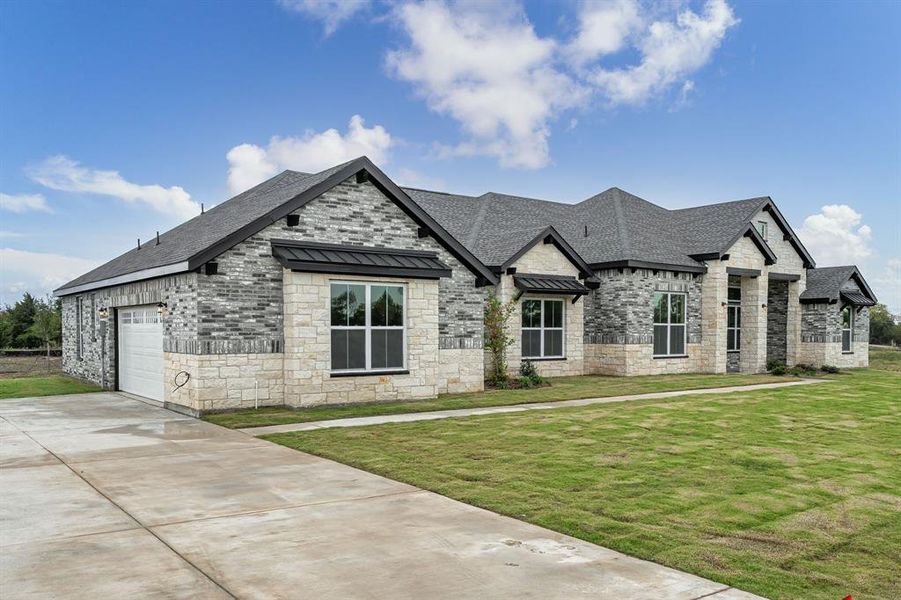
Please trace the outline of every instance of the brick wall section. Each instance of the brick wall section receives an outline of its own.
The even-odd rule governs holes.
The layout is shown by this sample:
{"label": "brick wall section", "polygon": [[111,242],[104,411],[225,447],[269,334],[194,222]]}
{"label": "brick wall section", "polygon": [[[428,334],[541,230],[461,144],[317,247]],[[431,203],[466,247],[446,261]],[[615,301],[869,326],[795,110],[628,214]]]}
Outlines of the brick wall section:
{"label": "brick wall section", "polygon": [[[165,375],[166,382],[164,399],[166,403],[185,407],[196,413],[215,410],[283,405],[284,401],[284,354],[243,354],[211,355],[164,353]],[[192,375],[186,384],[178,388],[172,383],[179,371],[186,371]]]}
{"label": "brick wall section", "polygon": [[852,353],[843,353],[841,347],[841,303],[829,304],[823,303],[801,305],[802,325],[802,332],[798,362],[819,366],[826,364],[846,368],[862,368],[868,366],[869,336],[869,307],[862,307],[855,312]]}
{"label": "brick wall section", "polygon": [[787,347],[786,340],[788,312],[789,282],[783,281],[770,280],[767,298],[767,361],[774,360],[786,361],[786,351]]}
{"label": "brick wall section", "polygon": [[[585,324],[586,372],[596,374],[625,375],[699,372],[698,354],[701,335],[701,293],[704,276],[677,272],[627,268],[602,270],[595,273],[601,285],[585,299]],[[658,291],[682,292],[686,294],[687,358],[653,358],[653,296]]]}
{"label": "brick wall section", "polygon": [[271,255],[271,239],[279,239],[434,251],[453,271],[452,277],[440,279],[439,328],[443,347],[481,348],[485,289],[475,287],[475,276],[433,238],[419,238],[417,224],[369,182],[357,184],[352,177],[295,212],[300,216],[300,225],[289,228],[283,219],[218,256],[219,275],[201,276],[199,307],[200,319],[199,331],[201,340],[240,340],[238,347],[224,347],[221,351],[232,352],[247,351],[260,352],[281,350],[283,323],[282,267]]}
{"label": "brick wall section", "polygon": [[[117,339],[113,308],[140,305],[154,305],[162,302],[168,304],[163,317],[163,342],[165,350],[172,351],[194,342],[197,335],[197,274],[189,273],[121,285],[81,294],[66,296],[62,298],[63,368],[66,373],[94,382],[108,389],[113,389],[116,377],[115,359]],[[76,304],[80,297],[83,303],[82,330],[84,338],[84,351],[80,360],[77,354],[77,335]],[[106,308],[109,314],[105,320],[99,316],[100,308]]]}

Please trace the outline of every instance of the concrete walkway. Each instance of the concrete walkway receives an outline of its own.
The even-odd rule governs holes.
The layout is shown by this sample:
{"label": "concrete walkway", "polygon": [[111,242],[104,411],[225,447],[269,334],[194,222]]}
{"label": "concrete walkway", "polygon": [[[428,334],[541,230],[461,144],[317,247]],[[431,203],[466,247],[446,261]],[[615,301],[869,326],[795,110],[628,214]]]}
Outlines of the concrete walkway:
{"label": "concrete walkway", "polygon": [[114,393],[0,401],[0,598],[348,598],[385,599],[424,598],[576,598],[745,600],[757,597],[701,578],[638,559],[362,471],[167,411]]}
{"label": "concrete walkway", "polygon": [[349,427],[428,420],[518,412],[532,410],[545,410],[638,400],[670,398],[689,395],[729,393],[824,383],[830,381],[822,379],[802,379],[796,381],[701,389],[675,391],[549,402],[508,405],[504,406],[448,410],[376,416],[348,418],[279,425],[244,428],[238,430],[255,436],[271,434],[339,427]]}

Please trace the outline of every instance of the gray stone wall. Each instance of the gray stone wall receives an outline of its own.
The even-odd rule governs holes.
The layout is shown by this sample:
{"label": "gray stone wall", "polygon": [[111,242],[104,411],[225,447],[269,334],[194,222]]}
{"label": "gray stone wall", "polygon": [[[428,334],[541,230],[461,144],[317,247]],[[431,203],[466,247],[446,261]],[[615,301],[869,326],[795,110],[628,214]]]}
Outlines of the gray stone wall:
{"label": "gray stone wall", "polygon": [[827,343],[841,342],[841,317],[839,304],[817,303],[815,304],[802,304],[801,315],[801,332],[802,342]]}
{"label": "gray stone wall", "polygon": [[584,317],[585,327],[584,338],[586,344],[653,344],[653,296],[656,291],[673,291],[687,293],[687,331],[689,344],[699,343],[701,335],[701,287],[703,276],[665,271],[654,271],[647,269],[611,269],[599,271],[595,275],[600,281],[600,287],[585,297]]}
{"label": "gray stone wall", "polygon": [[[110,389],[115,385],[116,369],[115,358],[117,341],[114,309],[120,307],[163,303],[167,305],[163,319],[163,342],[165,351],[174,352],[193,343],[197,336],[197,273],[187,273],[101,289],[81,294],[66,296],[62,298],[63,364],[64,371],[74,376],[94,382]],[[83,351],[79,358],[77,307],[78,300],[82,301],[81,332],[83,339]],[[104,320],[98,312],[104,308],[108,310],[108,315]]]}
{"label": "gray stone wall", "polygon": [[283,345],[283,312],[282,267],[271,255],[270,240],[279,239],[434,251],[452,270],[452,277],[440,279],[439,326],[442,348],[481,348],[485,288],[475,288],[475,276],[432,237],[419,238],[417,224],[369,182],[358,184],[351,178],[299,209],[300,224],[289,228],[283,219],[228,250],[215,259],[219,264],[219,273],[211,276],[200,275],[199,312],[199,337],[202,353],[241,352],[281,352]]}
{"label": "gray stone wall", "polygon": [[787,337],[789,282],[785,281],[770,280],[768,285],[767,304],[767,360],[777,360],[786,361],[787,353]]}

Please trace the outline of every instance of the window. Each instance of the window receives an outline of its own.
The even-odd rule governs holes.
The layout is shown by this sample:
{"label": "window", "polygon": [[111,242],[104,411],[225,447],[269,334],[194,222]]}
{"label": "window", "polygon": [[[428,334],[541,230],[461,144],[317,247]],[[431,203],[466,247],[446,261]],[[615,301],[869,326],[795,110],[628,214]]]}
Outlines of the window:
{"label": "window", "polygon": [[527,299],[522,304],[522,346],[521,357],[526,358],[563,358],[564,354],[563,341],[564,304],[562,300],[543,300]]}
{"label": "window", "polygon": [[852,352],[854,315],[853,309],[851,306],[847,306],[842,309],[842,352]]}
{"label": "window", "polygon": [[404,287],[395,285],[356,283],[332,283],[330,304],[331,342],[331,371],[336,372],[403,370],[405,362],[405,317],[404,313],[405,299]]}
{"label": "window", "polygon": [[757,227],[758,231],[763,239],[766,240],[768,239],[768,223],[764,221],[757,221]]}
{"label": "window", "polygon": [[76,356],[80,361],[83,357],[84,350],[83,327],[83,310],[84,298],[80,296],[76,298]]}
{"label": "window", "polygon": [[741,346],[741,278],[736,276],[729,276],[728,289],[727,324],[727,351],[739,351]]}
{"label": "window", "polygon": [[686,304],[686,295],[681,293],[674,293],[656,292],[654,296],[653,352],[654,356],[684,356],[686,343],[686,328],[685,324]]}

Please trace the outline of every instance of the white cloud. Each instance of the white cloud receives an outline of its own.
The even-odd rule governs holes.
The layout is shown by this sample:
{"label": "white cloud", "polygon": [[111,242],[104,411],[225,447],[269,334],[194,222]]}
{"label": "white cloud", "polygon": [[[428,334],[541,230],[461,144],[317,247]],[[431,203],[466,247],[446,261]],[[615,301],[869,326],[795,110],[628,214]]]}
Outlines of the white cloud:
{"label": "white cloud", "polygon": [[65,156],[59,155],[50,157],[39,163],[26,168],[26,174],[33,180],[51,189],[68,192],[97,194],[114,197],[131,204],[143,204],[161,213],[183,219],[194,217],[200,212],[200,207],[183,188],[176,186],[165,188],[159,185],[140,185],[125,180],[117,171],[86,168],[79,163]]}
{"label": "white cloud", "polygon": [[869,272],[865,272],[864,275],[876,295],[879,302],[885,304],[893,314],[901,314],[901,258],[897,257],[887,259],[882,268],[874,273]]}
{"label": "white cloud", "polygon": [[801,240],[819,266],[829,266],[854,264],[870,256],[873,252],[870,244],[871,230],[868,225],[862,224],[862,215],[849,206],[836,204],[823,206],[821,212],[807,217],[797,232]]}
{"label": "white cloud", "polygon": [[43,195],[39,194],[23,194],[13,195],[0,193],[0,209],[16,213],[24,213],[29,211],[52,212]]}
{"label": "white cloud", "polygon": [[239,193],[286,169],[310,172],[316,172],[366,154],[376,164],[385,164],[389,159],[389,152],[394,142],[391,136],[383,126],[377,125],[370,128],[365,127],[364,120],[360,115],[354,115],[350,120],[346,134],[342,134],[334,128],[318,133],[309,131],[300,137],[273,137],[266,148],[246,143],[233,147],[226,155],[230,165],[228,181],[232,193]]}
{"label": "white cloud", "polygon": [[714,50],[719,47],[727,31],[739,22],[729,5],[723,0],[708,0],[701,15],[687,9],[678,12],[675,22],[667,20],[658,20],[651,23],[637,41],[637,47],[641,54],[641,60],[639,64],[623,68],[611,69],[598,67],[591,76],[592,81],[612,104],[639,104],[668,89],[709,62]]}
{"label": "white cloud", "polygon": [[579,28],[577,36],[568,46],[567,51],[572,60],[578,65],[599,57],[619,51],[625,46],[628,38],[644,25],[644,20],[640,14],[639,5],[636,0],[607,0],[593,2],[585,1],[581,3],[579,14]]}
{"label": "white cloud", "polygon": [[291,11],[301,13],[323,22],[324,32],[326,36],[331,35],[342,23],[369,6],[370,0],[279,0],[279,4],[284,8]]}
{"label": "white cloud", "polygon": [[420,4],[409,3],[398,7],[395,14],[410,40],[410,46],[387,53],[387,67],[396,77],[412,83],[434,112],[449,115],[459,122],[469,140],[451,149],[453,154],[495,156],[502,165],[533,168],[545,165],[549,159],[548,151],[549,123],[561,110],[578,105],[585,97],[584,90],[554,65],[558,45],[553,39],[539,37],[518,6],[498,3],[458,3],[451,9],[445,3],[432,1]]}
{"label": "white cloud", "polygon": [[97,266],[100,261],[55,254],[25,251],[8,248],[0,248],[0,293],[4,302],[14,301],[22,292],[28,291],[37,296],[44,296],[61,285]]}
{"label": "white cloud", "polygon": [[16,232],[5,230],[0,230],[0,239],[4,239],[17,238],[25,237],[25,233]]}

